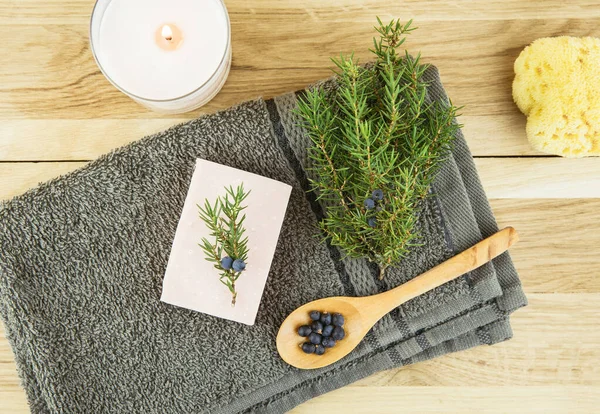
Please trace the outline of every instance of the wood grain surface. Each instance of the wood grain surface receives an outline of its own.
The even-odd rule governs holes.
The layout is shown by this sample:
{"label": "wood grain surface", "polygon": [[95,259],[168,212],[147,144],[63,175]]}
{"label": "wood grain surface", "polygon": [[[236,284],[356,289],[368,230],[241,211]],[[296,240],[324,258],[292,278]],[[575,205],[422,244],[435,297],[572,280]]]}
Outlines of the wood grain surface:
{"label": "wood grain surface", "polygon": [[[439,68],[446,89],[456,105],[464,105],[460,121],[500,226],[515,226],[522,239],[511,251],[531,304],[512,317],[514,339],[492,347],[481,347],[407,367],[380,373],[300,405],[293,413],[335,412],[378,413],[482,412],[497,413],[598,413],[600,395],[600,159],[570,160],[547,156],[531,149],[525,137],[525,120],[511,100],[512,64],[522,49],[538,37],[563,35],[600,37],[600,1],[586,0],[301,0],[226,0],[232,24],[233,60],[231,75],[222,92],[208,106],[187,115],[163,116],[146,111],[113,88],[95,66],[88,43],[88,23],[94,0],[0,0],[0,199],[11,198],[44,181],[76,169],[105,152],[175,124],[259,96],[267,98],[301,87],[331,74],[329,56],[354,50],[366,61],[375,17],[413,19],[418,28],[406,46]],[[12,353],[0,326],[0,413],[25,413],[29,410],[16,371]]]}

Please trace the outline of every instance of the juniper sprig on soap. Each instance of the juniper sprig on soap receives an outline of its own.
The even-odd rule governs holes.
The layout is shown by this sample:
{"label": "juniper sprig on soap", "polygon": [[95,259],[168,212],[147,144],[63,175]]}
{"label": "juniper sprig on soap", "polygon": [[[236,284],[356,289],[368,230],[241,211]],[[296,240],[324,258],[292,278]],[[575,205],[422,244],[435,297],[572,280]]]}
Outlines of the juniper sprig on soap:
{"label": "juniper sprig on soap", "polygon": [[220,282],[227,286],[232,295],[232,306],[235,306],[237,295],[236,282],[246,267],[248,255],[248,237],[244,237],[245,229],[243,225],[246,215],[241,213],[247,207],[242,204],[251,191],[245,191],[242,183],[236,189],[232,187],[226,188],[226,195],[218,198],[212,205],[207,198],[203,206],[197,205],[199,212],[199,217],[203,220],[210,231],[210,237],[214,237],[213,242],[204,237],[199,245],[205,253],[207,261],[214,263],[214,268],[219,271]]}
{"label": "juniper sprig on soap", "polygon": [[422,77],[428,66],[420,63],[420,55],[413,57],[399,48],[413,29],[410,21],[403,25],[397,20],[385,25],[378,19],[378,38],[373,38],[375,62],[360,66],[353,55],[332,59],[337,67],[334,88],[315,87],[299,99],[297,113],[312,142],[309,152],[312,174],[311,184],[325,208],[325,217],[320,224],[325,236],[351,258],[365,257],[379,265],[381,279],[388,267],[396,265],[418,241],[416,226],[423,199],[428,196],[430,186],[441,164],[448,155],[456,132],[461,127],[454,120],[458,109],[448,102],[430,102],[427,98],[427,83]]}

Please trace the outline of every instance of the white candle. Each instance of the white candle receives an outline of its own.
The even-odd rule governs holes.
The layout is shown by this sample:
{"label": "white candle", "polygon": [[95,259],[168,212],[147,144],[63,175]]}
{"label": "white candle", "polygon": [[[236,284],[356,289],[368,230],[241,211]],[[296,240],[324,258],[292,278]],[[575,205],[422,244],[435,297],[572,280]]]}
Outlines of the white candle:
{"label": "white candle", "polygon": [[92,14],[90,36],[93,53],[100,69],[113,85],[140,103],[154,110],[170,113],[186,112],[202,106],[215,96],[226,81],[231,62],[230,29],[227,12],[221,0],[98,0]]}

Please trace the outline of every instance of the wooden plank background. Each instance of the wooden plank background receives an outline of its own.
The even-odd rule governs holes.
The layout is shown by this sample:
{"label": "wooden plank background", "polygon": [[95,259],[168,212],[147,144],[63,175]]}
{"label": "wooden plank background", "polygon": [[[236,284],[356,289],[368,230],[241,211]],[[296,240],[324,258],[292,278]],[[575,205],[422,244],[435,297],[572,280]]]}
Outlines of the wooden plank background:
{"label": "wooden plank background", "polygon": [[[530,149],[525,137],[525,120],[511,100],[512,65],[521,50],[536,38],[555,35],[600,36],[600,2],[589,0],[237,0],[226,0],[232,24],[233,60],[231,75],[222,92],[207,107],[187,115],[163,116],[146,111],[113,88],[95,66],[88,43],[88,26],[93,0],[0,0],[0,200],[20,194],[38,183],[73,170],[109,150],[172,125],[259,96],[269,97],[302,87],[330,74],[329,56],[354,50],[366,61],[375,17],[413,19],[419,28],[406,44],[410,51],[421,51],[425,61],[436,64],[453,103],[465,106],[460,120],[500,225],[513,225],[520,231],[522,240],[512,252],[531,305],[512,317],[515,339],[492,347],[482,347],[397,370],[383,372],[299,406],[294,413],[354,411],[359,413],[500,412],[582,413],[599,411],[600,397],[600,159],[570,160],[547,156]],[[29,411],[16,373],[12,353],[0,327],[0,413],[23,413]]]}

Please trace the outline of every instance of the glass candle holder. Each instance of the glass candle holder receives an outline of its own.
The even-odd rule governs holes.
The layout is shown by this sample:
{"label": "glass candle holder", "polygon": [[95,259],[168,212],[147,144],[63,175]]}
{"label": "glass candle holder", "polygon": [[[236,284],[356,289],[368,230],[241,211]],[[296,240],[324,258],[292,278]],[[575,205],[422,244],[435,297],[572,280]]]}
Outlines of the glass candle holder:
{"label": "glass candle holder", "polygon": [[224,3],[220,0],[97,0],[92,14],[90,26],[90,44],[96,62],[104,76],[118,89],[134,100],[154,111],[172,114],[188,112],[198,108],[210,101],[220,90],[225,83],[231,66],[231,42],[229,17]]}

